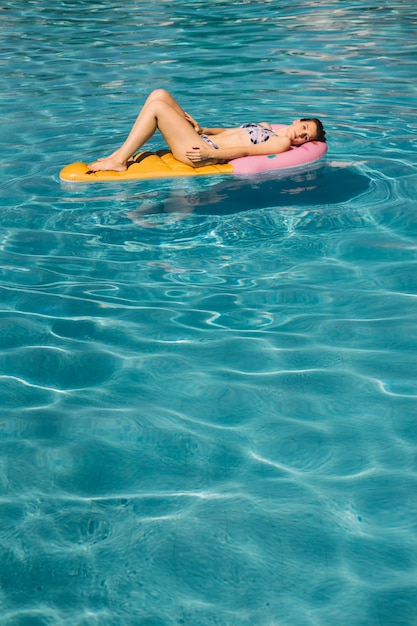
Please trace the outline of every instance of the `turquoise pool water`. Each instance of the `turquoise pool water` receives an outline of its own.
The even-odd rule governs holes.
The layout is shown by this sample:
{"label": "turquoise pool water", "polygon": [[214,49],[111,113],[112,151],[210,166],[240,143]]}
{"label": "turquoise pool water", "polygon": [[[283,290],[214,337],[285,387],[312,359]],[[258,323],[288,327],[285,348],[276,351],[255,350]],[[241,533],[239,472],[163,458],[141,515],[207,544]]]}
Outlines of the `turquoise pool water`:
{"label": "turquoise pool water", "polygon": [[[410,626],[417,623],[417,369],[416,52],[417,9],[414,1],[207,1],[4,1],[1,6],[1,230],[0,609],[2,626],[178,626]],[[62,165],[107,154],[122,141],[148,91],[157,87],[169,88],[195,117],[208,126],[267,120],[287,123],[301,115],[320,115],[329,133],[327,161],[303,173],[247,179],[213,178],[69,186],[58,181]]]}

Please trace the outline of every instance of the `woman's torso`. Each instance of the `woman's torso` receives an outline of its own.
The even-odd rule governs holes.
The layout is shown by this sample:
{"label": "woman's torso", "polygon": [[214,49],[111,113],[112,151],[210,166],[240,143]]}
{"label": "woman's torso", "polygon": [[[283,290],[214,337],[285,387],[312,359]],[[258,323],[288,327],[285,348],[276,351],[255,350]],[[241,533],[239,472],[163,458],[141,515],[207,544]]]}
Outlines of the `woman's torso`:
{"label": "woman's torso", "polygon": [[239,146],[248,146],[254,143],[251,139],[250,135],[247,129],[241,127],[237,128],[231,128],[225,129],[221,132],[214,135],[207,134],[208,138],[212,140],[220,148],[227,148]]}

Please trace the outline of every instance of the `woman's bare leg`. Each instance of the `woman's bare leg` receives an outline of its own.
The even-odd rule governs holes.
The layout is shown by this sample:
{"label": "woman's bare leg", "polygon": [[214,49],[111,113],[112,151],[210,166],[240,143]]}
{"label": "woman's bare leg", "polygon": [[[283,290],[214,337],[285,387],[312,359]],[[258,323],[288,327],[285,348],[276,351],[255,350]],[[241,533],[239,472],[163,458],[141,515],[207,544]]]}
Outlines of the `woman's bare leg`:
{"label": "woman's bare leg", "polygon": [[185,117],[186,116],[185,112],[174,97],[167,91],[163,89],[157,89],[150,94],[145,102],[144,106],[156,100],[161,100],[167,103],[179,113]]}
{"label": "woman's bare leg", "polygon": [[[137,133],[138,126],[142,124],[143,120],[141,114],[144,109],[148,109],[153,103],[158,102],[163,102],[169,105],[176,111],[185,118],[186,115],[185,112],[176,100],[166,90],[162,89],[158,89],[151,92],[151,93],[146,100],[142,108],[141,112],[138,116],[133,126],[125,143],[133,136]],[[122,148],[118,148],[111,156],[117,155]],[[137,149],[139,149],[140,145]]]}
{"label": "woman's bare leg", "polygon": [[175,156],[189,165],[195,165],[185,157],[185,150],[193,145],[205,144],[185,117],[185,113],[176,100],[165,90],[156,90],[150,94],[144,105],[123,145],[108,157],[97,161],[89,165],[92,171],[104,170],[125,171],[127,167],[127,162],[153,135],[157,129],[159,129]]}

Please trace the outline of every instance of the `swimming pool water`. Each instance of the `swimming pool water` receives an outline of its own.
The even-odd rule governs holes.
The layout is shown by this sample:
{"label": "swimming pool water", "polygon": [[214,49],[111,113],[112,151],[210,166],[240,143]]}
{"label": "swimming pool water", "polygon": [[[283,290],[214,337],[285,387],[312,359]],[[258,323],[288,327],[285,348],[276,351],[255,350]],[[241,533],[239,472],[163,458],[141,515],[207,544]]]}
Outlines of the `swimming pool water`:
{"label": "swimming pool water", "polygon": [[[0,533],[0,613],[2,626],[66,625],[199,626],[397,626],[417,624],[417,545],[416,304],[417,300],[416,123],[416,7],[414,2],[236,0],[132,2],[6,0],[0,7],[3,43],[0,56],[2,166],[1,170]],[[329,134],[327,161],[304,172],[248,179],[210,178],[70,186],[58,181],[60,167],[75,160],[92,160],[113,150],[123,139],[150,89],[169,88],[195,117],[208,126],[267,120],[286,123],[299,116],[320,116]],[[149,146],[162,147],[158,137]]]}

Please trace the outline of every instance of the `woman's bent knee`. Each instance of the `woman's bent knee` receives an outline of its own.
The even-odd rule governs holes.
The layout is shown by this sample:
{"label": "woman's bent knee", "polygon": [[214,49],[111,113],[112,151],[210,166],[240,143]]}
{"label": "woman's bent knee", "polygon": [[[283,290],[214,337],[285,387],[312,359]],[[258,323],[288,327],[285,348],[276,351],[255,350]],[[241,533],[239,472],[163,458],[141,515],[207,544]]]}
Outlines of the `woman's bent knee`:
{"label": "woman's bent knee", "polygon": [[166,102],[172,99],[171,94],[170,96],[169,92],[164,89],[156,89],[151,92],[151,93],[149,97],[149,100],[153,101],[154,100],[161,100]]}

